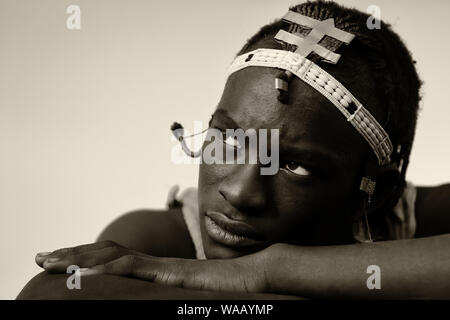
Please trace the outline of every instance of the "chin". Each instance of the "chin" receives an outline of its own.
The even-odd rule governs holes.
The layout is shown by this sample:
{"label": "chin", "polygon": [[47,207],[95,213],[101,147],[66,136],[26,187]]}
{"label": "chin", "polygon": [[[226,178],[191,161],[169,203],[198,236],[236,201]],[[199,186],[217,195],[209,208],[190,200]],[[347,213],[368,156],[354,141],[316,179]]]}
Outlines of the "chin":
{"label": "chin", "polygon": [[209,239],[207,235],[203,240],[205,255],[208,259],[227,259],[236,258],[248,254],[252,253],[252,251],[245,251],[241,249],[239,250],[232,248],[227,247],[218,243],[215,243],[213,239]]}
{"label": "chin", "polygon": [[205,255],[207,259],[228,259],[235,258],[253,253],[261,250],[270,245],[267,244],[251,247],[240,248],[230,247],[223,244],[217,242],[209,237],[203,229],[202,231],[202,239]]}

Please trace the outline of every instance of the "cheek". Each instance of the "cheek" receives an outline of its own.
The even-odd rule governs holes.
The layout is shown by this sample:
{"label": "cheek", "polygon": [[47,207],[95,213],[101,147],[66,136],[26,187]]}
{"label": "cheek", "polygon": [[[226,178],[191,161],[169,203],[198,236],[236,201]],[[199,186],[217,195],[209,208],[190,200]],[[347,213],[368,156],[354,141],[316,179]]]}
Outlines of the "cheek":
{"label": "cheek", "polygon": [[215,185],[217,185],[222,179],[226,177],[227,172],[223,166],[224,165],[206,164],[202,163],[199,167],[199,173],[198,188],[200,193],[208,190]]}
{"label": "cheek", "polygon": [[[209,164],[202,162],[199,167],[199,177],[198,181],[199,199],[200,200],[209,192],[214,190],[213,186],[216,185],[223,179],[227,176],[228,172],[226,167],[230,165],[218,164]],[[214,142],[204,140],[202,147],[202,154],[205,154],[205,150],[207,146]],[[210,140],[214,141],[214,137]]]}
{"label": "cheek", "polygon": [[307,185],[287,187],[288,184],[281,181],[279,186],[275,186],[273,195],[278,214],[275,228],[273,230],[275,238],[291,242],[312,243],[316,243],[339,241],[345,238],[347,239],[351,230],[351,225],[354,200],[354,194],[353,184],[348,181],[330,180]]}
{"label": "cheek", "polygon": [[200,210],[201,212],[204,205],[211,201],[214,203],[218,195],[218,186],[220,183],[229,173],[226,167],[231,165],[206,164],[202,163],[199,168],[198,191],[198,195]]}
{"label": "cheek", "polygon": [[[259,217],[253,217],[259,226],[273,242],[283,242],[303,244],[329,244],[346,242],[351,239],[352,215],[356,195],[354,182],[349,176],[335,177],[324,180],[316,180],[312,182],[304,183],[295,182],[287,179],[280,174],[273,177],[267,187],[271,189],[268,193],[270,198],[264,211]],[[210,203],[217,203],[219,183],[230,174],[231,165],[214,165],[200,164],[198,185],[200,213]]]}

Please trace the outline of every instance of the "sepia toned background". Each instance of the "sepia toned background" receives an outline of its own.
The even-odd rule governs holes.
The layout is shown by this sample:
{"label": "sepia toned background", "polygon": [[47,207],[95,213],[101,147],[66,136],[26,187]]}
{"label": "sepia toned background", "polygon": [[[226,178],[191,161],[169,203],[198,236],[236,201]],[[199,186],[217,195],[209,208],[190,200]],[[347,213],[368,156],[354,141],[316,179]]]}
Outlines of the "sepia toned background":
{"label": "sepia toned background", "polygon": [[[120,214],[137,208],[163,208],[168,188],[176,183],[184,187],[196,185],[197,169],[195,165],[175,165],[170,161],[171,151],[175,144],[168,129],[175,119],[191,130],[194,120],[203,120],[206,124],[223,88],[227,66],[244,42],[263,25],[284,14],[290,5],[300,2],[283,0],[220,1],[206,0],[181,1],[95,0],[0,0],[0,299],[13,299],[30,278],[41,271],[34,263],[35,253],[94,241],[102,228]],[[415,184],[432,185],[450,181],[449,120],[449,23],[450,2],[445,0],[416,1],[362,0],[337,1],[364,11],[371,4],[380,6],[382,18],[391,23],[407,44],[417,62],[417,66],[424,83],[424,97],[408,177]],[[71,3],[81,7],[81,30],[67,30],[66,25],[66,9]]]}

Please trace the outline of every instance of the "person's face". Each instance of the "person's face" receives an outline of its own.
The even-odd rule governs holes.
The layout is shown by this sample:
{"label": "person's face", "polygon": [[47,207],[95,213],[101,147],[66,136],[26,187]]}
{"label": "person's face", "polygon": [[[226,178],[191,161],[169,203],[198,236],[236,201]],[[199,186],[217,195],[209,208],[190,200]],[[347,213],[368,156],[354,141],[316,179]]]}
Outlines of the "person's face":
{"label": "person's face", "polygon": [[253,252],[277,242],[308,245],[335,244],[352,242],[352,221],[363,164],[367,156],[368,149],[364,140],[333,104],[301,80],[294,78],[289,85],[289,105],[278,102],[274,81],[279,71],[271,68],[251,67],[235,73],[229,78],[210,126],[221,129],[280,129],[279,148],[280,169],[276,175],[260,175],[261,164],[201,164],[198,185],[200,221],[205,253],[208,258],[232,258]]}

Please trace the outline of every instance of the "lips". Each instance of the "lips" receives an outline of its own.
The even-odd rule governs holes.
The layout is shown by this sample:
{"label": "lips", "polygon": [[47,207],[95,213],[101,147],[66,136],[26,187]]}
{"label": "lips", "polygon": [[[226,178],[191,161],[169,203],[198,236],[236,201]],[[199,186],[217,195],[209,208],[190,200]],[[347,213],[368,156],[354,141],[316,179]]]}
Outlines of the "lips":
{"label": "lips", "polygon": [[244,247],[257,245],[263,243],[262,237],[256,231],[252,226],[244,222],[231,219],[229,217],[222,213],[214,211],[208,211],[205,215],[205,225],[208,235],[215,241],[227,246],[236,247]]}

